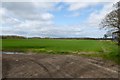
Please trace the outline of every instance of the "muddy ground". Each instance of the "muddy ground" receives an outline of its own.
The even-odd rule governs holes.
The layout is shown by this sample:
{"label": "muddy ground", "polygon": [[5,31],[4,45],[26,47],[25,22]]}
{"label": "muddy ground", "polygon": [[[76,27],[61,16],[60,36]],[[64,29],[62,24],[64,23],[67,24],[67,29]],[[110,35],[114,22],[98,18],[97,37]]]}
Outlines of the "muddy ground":
{"label": "muddy ground", "polygon": [[74,55],[59,55],[37,54],[2,54],[2,62],[3,78],[118,78],[118,65],[115,64],[109,61],[107,61],[99,59],[91,59]]}

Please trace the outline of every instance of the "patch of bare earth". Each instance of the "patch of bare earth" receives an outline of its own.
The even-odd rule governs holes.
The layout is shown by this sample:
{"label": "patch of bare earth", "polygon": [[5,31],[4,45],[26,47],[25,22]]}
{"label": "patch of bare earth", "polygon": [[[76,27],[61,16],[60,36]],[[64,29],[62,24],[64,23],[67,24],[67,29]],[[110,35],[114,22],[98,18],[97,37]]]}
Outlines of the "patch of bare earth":
{"label": "patch of bare earth", "polygon": [[91,59],[78,56],[72,55],[56,55],[50,54],[52,55],[44,54],[3,54],[2,57],[3,74],[3,78],[118,78],[118,65],[117,65],[113,63],[108,61],[104,61],[97,59]]}

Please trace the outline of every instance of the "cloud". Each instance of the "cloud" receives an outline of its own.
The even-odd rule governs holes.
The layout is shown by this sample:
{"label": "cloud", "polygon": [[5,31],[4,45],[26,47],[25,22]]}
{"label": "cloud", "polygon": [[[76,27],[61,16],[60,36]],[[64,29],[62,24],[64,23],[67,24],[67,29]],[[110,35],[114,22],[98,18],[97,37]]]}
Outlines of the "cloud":
{"label": "cloud", "polygon": [[[47,11],[48,10],[52,8],[48,7],[46,7],[49,4],[50,7],[50,4],[51,4],[52,7],[52,4],[47,3],[42,6],[42,5],[39,6],[38,4],[34,3],[22,3],[24,2],[20,3],[14,3],[10,2],[12,3],[3,3],[2,11],[4,12],[2,12],[3,16],[2,14],[3,20],[2,19],[3,23],[2,30],[2,35],[19,35],[31,37],[33,36],[48,37],[69,37],[73,36],[78,35],[78,34],[81,30],[78,27],[74,26],[67,25],[63,26],[59,25],[55,25],[53,21],[54,17],[54,15],[53,15]],[[42,10],[45,8],[46,10]]]}
{"label": "cloud", "polygon": [[[64,9],[63,6],[61,6],[55,7],[55,3],[53,2],[42,2],[38,3],[34,2],[20,2],[22,3],[16,2],[8,2],[4,3],[1,9],[0,15],[2,15],[2,33],[0,33],[0,34],[7,35],[19,35],[31,37],[35,36],[38,37],[38,36],[41,37],[100,37],[106,32],[103,30],[99,30],[98,27],[97,27],[102,18],[104,17],[106,13],[110,12],[112,5],[112,3],[104,5],[103,9],[94,11],[90,13],[90,16],[88,16],[87,20],[85,20],[83,24],[79,24],[69,25],[70,24],[63,25],[59,25],[55,24],[54,19],[57,17],[50,12],[48,11],[53,10],[53,12],[56,7],[59,10],[57,11]],[[64,15],[67,17],[71,17],[72,20],[72,17],[76,17],[80,16],[80,13],[76,10],[83,9],[92,5],[92,6],[98,4],[96,2],[92,4],[85,2],[87,3],[78,3],[74,2],[74,3],[67,2],[64,4],[67,4],[66,8],[70,11],[72,11],[74,12],[69,15]]]}
{"label": "cloud", "polygon": [[110,2],[119,1],[117,0],[34,0],[36,1],[32,0],[0,0],[3,2]]}
{"label": "cloud", "polygon": [[2,9],[2,12],[0,12],[0,15],[2,15],[2,33],[3,35],[7,35],[14,34],[19,35],[30,36],[28,35],[35,36],[33,35],[32,34],[36,33],[36,31],[39,32],[42,30],[43,30],[47,27],[48,29],[52,24],[53,26],[53,21],[54,15],[53,15],[46,10],[50,10],[48,9],[52,8],[52,3],[47,3],[45,4],[44,2],[41,6],[40,4],[41,3],[30,2],[9,2],[7,3],[8,2],[1,4],[3,5],[1,9]]}
{"label": "cloud", "polygon": [[[78,34],[82,36],[93,37],[102,37],[106,32],[106,30],[100,30],[100,25],[99,25],[101,21],[106,15],[107,14],[113,10],[113,4],[117,2],[107,2],[103,4],[103,8],[99,10],[96,9],[96,10],[90,13],[87,19],[88,20],[83,21],[83,23],[81,23],[79,27],[82,28],[82,26],[84,26],[82,30],[84,30]],[[94,6],[100,4],[100,1],[99,3],[93,2],[95,3],[89,2],[91,3],[87,2],[85,4],[83,3],[70,3],[68,9],[68,10],[78,12],[79,9],[86,9],[84,8],[91,6],[89,5]],[[83,5],[80,5],[81,4]]]}
{"label": "cloud", "polygon": [[55,17],[51,14],[49,13],[45,13],[41,15],[41,18],[44,20],[50,20]]}
{"label": "cloud", "polygon": [[[31,19],[32,20],[44,18],[43,19],[45,18],[44,16],[48,16],[46,18],[47,18],[51,19],[49,18],[52,17],[52,14],[48,13],[47,12],[48,9],[52,8],[52,5],[51,7],[49,6],[53,4],[51,3],[46,3],[46,6],[45,3],[38,3],[32,2],[34,3],[30,2],[10,2],[8,3],[3,3],[3,8],[7,9],[9,12],[10,13],[16,17],[24,19],[29,19],[27,20]],[[43,5],[40,5],[41,4]]]}
{"label": "cloud", "polygon": [[[46,24],[44,25],[38,22],[26,22],[26,23],[18,25],[15,26],[10,28],[11,27],[6,27],[2,30],[4,35],[12,35],[10,34],[14,35],[12,34],[16,35],[14,34],[19,35],[28,36],[29,37],[34,36],[38,37],[36,36],[45,37],[74,37],[78,36],[81,37],[78,35],[81,31],[81,29],[77,26],[76,25],[74,26],[75,25],[70,26],[72,25],[68,26],[69,25],[61,26],[49,24]],[[33,26],[35,27],[32,27]]]}
{"label": "cloud", "polygon": [[69,7],[68,10],[70,11],[74,11],[78,10],[89,7],[89,6],[93,6],[98,4],[101,3],[110,3],[114,4],[120,0],[64,0],[68,5],[69,3]]}
{"label": "cloud", "polygon": [[69,11],[73,11],[77,10],[88,7],[91,5],[95,5],[97,3],[87,2],[74,2],[72,3],[68,2],[69,6],[70,5],[68,9]]}
{"label": "cloud", "polygon": [[92,24],[90,25],[97,27],[101,27],[99,25],[102,19],[104,19],[105,16],[113,10],[113,3],[106,3],[108,4],[104,4],[103,8],[101,10],[97,10],[91,13],[86,22],[89,24]]}
{"label": "cloud", "polygon": [[105,2],[116,2],[120,0],[63,0],[63,2],[87,2],[85,3],[90,2],[98,2],[96,3]]}

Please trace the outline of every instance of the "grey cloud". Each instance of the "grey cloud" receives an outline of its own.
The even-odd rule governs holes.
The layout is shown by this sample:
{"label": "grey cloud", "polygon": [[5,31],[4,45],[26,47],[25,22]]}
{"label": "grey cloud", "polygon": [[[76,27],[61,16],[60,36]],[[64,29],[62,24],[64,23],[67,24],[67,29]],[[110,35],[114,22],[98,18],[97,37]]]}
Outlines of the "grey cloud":
{"label": "grey cloud", "polygon": [[[13,3],[5,3],[3,4],[3,8],[6,10],[4,14],[3,15],[3,21],[5,26],[1,26],[3,27],[2,32],[3,35],[15,35],[32,36],[49,37],[81,37],[88,36],[93,34],[91,30],[95,29],[90,27],[94,26],[92,25],[87,24],[81,25],[64,25],[66,26],[60,25],[55,25],[53,21],[54,15],[50,14],[46,9],[51,9],[50,6],[52,4],[47,3],[42,5],[39,5],[43,3],[37,3],[39,4],[34,3],[30,2],[32,3],[17,3],[11,2]],[[94,34],[101,34],[96,31],[94,31]],[[47,6],[48,4],[48,7],[45,7],[45,5]],[[46,10],[43,10],[44,9]]]}
{"label": "grey cloud", "polygon": [[[8,12],[12,14],[13,17],[13,15],[19,18],[30,20],[46,20],[48,19],[44,19],[43,14],[45,14],[50,17],[47,18],[49,19],[53,18],[52,14],[48,13],[47,12],[45,9],[41,8],[42,6],[41,7],[36,5],[35,3],[29,2],[6,2],[2,4],[2,7],[8,10]],[[50,8],[46,7],[47,8],[49,9]],[[45,5],[47,6],[47,4]],[[44,4],[43,6],[45,6]]]}

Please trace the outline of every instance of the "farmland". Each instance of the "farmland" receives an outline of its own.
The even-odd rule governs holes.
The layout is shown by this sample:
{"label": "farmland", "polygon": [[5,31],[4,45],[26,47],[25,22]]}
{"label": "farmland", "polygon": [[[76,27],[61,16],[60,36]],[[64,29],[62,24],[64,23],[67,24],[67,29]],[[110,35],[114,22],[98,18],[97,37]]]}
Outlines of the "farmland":
{"label": "farmland", "polygon": [[[116,44],[115,43],[111,41],[97,40],[83,40],[67,39],[3,39],[1,45],[2,43],[2,51],[6,51],[21,52],[34,52],[38,54],[42,53],[55,54],[78,54],[83,56],[96,57],[101,57],[117,61],[118,52],[118,48]],[[81,53],[92,53],[90,54],[79,54]]]}

